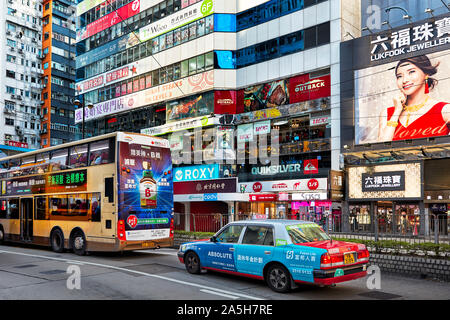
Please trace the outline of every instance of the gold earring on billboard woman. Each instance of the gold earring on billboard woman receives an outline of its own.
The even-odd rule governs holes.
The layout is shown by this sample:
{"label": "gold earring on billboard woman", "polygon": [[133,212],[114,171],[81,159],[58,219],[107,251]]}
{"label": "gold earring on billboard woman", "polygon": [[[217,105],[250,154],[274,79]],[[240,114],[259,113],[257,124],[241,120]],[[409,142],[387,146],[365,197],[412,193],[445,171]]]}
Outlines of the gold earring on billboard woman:
{"label": "gold earring on billboard woman", "polygon": [[400,97],[392,99],[394,106],[384,109],[380,115],[379,131],[378,142],[421,138],[448,135],[449,131],[447,125],[450,121],[450,105],[445,102],[441,102],[430,97],[430,89],[434,89],[439,81],[431,77],[437,73],[437,68],[439,64],[433,66],[427,56],[419,56],[400,60],[395,69],[395,73],[397,86],[400,91]]}

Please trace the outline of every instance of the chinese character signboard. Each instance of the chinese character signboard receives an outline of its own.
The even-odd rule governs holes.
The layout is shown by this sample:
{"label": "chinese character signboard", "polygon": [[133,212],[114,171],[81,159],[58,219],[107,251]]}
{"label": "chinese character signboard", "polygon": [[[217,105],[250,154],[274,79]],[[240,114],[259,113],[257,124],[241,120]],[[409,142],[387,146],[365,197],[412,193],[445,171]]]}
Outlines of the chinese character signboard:
{"label": "chinese character signboard", "polygon": [[420,200],[423,196],[423,181],[422,164],[419,162],[413,162],[409,163],[372,166],[371,167],[361,166],[349,167],[347,171],[348,173],[348,200],[377,200],[398,199],[403,200],[407,199],[414,200]]}
{"label": "chinese character signboard", "polygon": [[188,181],[178,182],[174,183],[174,194],[178,195],[183,194],[197,194],[230,193],[236,193],[237,187],[236,178],[223,178],[225,179],[220,179],[197,181]]}
{"label": "chinese character signboard", "polygon": [[397,171],[395,172],[379,172],[371,174],[365,173],[362,174],[362,192],[383,191],[400,191],[405,190],[405,171]]}
{"label": "chinese character signboard", "polygon": [[450,17],[443,16],[433,21],[428,21],[414,25],[411,27],[404,27],[400,29],[396,29],[389,34],[378,35],[373,38],[370,43],[372,48],[370,54],[371,61],[380,61],[385,59],[412,53],[420,53],[421,50],[434,48],[439,49],[438,47],[448,44],[450,44]]}
{"label": "chinese character signboard", "polygon": [[6,189],[6,194],[10,196],[50,193],[71,192],[81,192],[87,190],[87,169],[60,173],[12,179],[4,182]]}

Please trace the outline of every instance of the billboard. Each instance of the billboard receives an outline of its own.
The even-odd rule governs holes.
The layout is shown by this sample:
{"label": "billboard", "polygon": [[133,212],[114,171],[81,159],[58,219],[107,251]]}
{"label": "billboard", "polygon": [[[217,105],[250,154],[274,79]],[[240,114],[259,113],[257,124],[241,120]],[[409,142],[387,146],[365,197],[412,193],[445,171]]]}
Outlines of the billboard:
{"label": "billboard", "polygon": [[77,31],[77,41],[83,40],[97,33],[107,29],[112,26],[125,20],[141,12],[140,0],[135,0],[126,5],[121,7],[117,10],[106,15],[82,28],[83,29]]}
{"label": "billboard", "polygon": [[[448,89],[450,82],[448,75],[450,71],[450,14],[434,18],[358,39],[352,40],[353,60],[352,64],[354,84],[354,130],[355,144],[364,144],[435,137],[448,135],[450,131],[447,125],[450,121],[450,93]],[[345,99],[349,91],[343,94],[343,107],[346,107]],[[344,65],[341,75],[345,72]],[[349,48],[346,44],[342,48]]]}
{"label": "billboard", "polygon": [[421,162],[412,162],[406,163],[388,165],[348,167],[348,199],[353,200],[376,200],[399,199],[419,199],[423,197],[422,184],[423,178]]}
{"label": "billboard", "polygon": [[173,203],[173,184],[171,155],[166,141],[139,135],[122,134],[118,136],[119,145],[118,158],[118,174],[119,220],[125,221],[126,240],[151,240],[169,237],[170,233],[170,221],[172,217]]}
{"label": "billboard", "polygon": [[[183,95],[188,95],[213,88],[213,83],[214,71],[211,70],[206,72],[161,85],[153,87],[117,98],[95,104],[92,110],[85,106],[85,119],[86,121],[125,111],[139,107],[177,98]],[[83,108],[75,109],[75,123],[80,123],[83,119]],[[187,108],[189,110],[189,106],[184,106],[184,108],[179,108],[180,112]]]}

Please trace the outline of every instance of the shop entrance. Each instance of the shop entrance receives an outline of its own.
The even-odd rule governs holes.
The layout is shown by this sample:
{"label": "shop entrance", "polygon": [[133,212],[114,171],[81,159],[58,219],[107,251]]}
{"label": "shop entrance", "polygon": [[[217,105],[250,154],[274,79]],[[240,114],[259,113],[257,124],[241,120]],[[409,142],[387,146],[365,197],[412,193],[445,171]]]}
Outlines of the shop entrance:
{"label": "shop entrance", "polygon": [[392,229],[393,221],[393,203],[388,201],[380,201],[376,203],[376,206],[375,210],[377,214],[378,220],[378,229],[379,233],[393,233],[393,227]]}
{"label": "shop entrance", "polygon": [[448,210],[448,208],[447,204],[434,204],[430,205],[430,223],[431,231],[434,233],[437,227],[437,233],[443,235],[447,235],[448,233],[448,217],[450,210]]}

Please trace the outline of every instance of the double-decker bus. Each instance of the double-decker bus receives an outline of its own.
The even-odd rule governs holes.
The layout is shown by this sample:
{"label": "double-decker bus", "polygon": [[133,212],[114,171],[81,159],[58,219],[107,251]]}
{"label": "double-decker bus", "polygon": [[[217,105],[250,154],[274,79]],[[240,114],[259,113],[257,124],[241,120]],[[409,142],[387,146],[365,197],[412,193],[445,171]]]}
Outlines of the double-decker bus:
{"label": "double-decker bus", "polygon": [[72,250],[77,254],[82,255],[89,251],[119,251],[152,248],[169,247],[173,245],[173,184],[171,155],[168,140],[135,133],[117,132],[100,136],[7,157],[0,159],[0,242],[5,241],[21,242],[50,246],[56,252],[62,252],[67,249]]}

